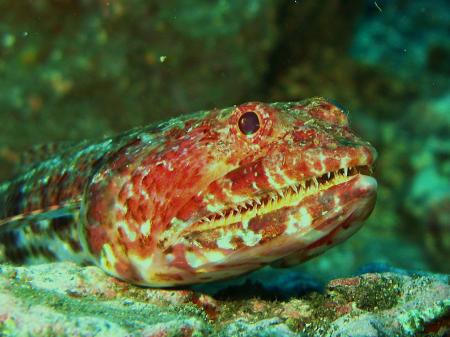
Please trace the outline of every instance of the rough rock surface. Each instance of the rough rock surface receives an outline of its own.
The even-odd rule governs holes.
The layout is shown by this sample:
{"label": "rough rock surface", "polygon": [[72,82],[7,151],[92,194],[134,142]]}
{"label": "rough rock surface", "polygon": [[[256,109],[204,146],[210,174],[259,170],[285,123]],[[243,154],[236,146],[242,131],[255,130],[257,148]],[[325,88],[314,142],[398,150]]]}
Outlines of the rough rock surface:
{"label": "rough rock surface", "polygon": [[153,289],[136,287],[109,277],[96,267],[82,267],[69,263],[55,263],[28,267],[0,266],[0,336],[232,336],[381,336],[445,336],[450,328],[450,276],[427,274],[409,276],[390,273],[365,274],[357,277],[332,280],[323,293],[311,293],[305,296],[280,301],[246,297],[245,293],[236,298],[217,300],[211,296],[185,289]]}

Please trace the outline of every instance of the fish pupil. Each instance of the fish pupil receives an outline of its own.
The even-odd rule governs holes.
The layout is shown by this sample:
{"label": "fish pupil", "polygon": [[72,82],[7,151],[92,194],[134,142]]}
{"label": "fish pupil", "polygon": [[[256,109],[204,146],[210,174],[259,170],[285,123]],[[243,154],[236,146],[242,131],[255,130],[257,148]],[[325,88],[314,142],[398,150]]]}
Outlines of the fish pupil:
{"label": "fish pupil", "polygon": [[240,118],[238,124],[239,124],[239,128],[242,133],[246,135],[250,135],[256,133],[260,127],[260,124],[258,116],[254,111],[248,111],[243,114]]}

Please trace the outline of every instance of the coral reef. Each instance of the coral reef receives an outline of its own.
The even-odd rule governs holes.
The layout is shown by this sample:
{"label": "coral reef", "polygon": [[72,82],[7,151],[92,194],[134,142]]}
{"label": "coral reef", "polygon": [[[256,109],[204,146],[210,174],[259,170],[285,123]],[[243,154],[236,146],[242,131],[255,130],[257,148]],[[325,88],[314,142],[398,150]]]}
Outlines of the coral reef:
{"label": "coral reef", "polygon": [[385,273],[366,274],[356,277],[332,280],[326,287],[324,293],[313,292],[299,297],[289,297],[283,300],[264,299],[248,294],[235,299],[232,292],[224,299],[219,300],[210,295],[186,289],[154,289],[134,287],[106,275],[96,267],[82,267],[69,263],[56,263],[27,267],[0,266],[0,336],[167,336],[382,336],[443,336],[450,327],[450,281],[448,276],[427,274],[409,276],[405,274]]}

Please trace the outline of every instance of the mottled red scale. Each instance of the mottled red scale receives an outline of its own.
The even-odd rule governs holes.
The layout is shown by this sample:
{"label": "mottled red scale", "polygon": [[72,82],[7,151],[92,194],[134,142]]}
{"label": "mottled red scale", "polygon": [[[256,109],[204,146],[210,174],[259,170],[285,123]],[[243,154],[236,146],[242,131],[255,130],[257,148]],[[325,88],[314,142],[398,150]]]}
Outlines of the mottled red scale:
{"label": "mottled red scale", "polygon": [[120,260],[114,265],[116,271],[125,278],[129,280],[131,280],[135,283],[139,283],[143,280],[140,274],[133,265],[132,265],[126,261]]}
{"label": "mottled red scale", "polygon": [[188,238],[188,240],[191,240],[196,242],[196,246],[200,246],[202,250],[203,249],[208,249],[213,250],[218,248],[217,241],[221,236],[221,235],[218,230],[211,230],[213,231],[199,232],[195,232],[191,234]]}
{"label": "mottled red scale", "polygon": [[343,228],[339,226],[338,226],[333,229],[326,235],[325,235],[311,244],[307,246],[305,250],[312,250],[319,247],[324,246],[329,246],[333,244],[333,241],[337,235]]}
{"label": "mottled red scale", "polygon": [[[89,196],[90,200],[90,206],[88,209],[87,218],[97,225],[100,224],[103,218],[105,210],[106,210],[108,205],[106,200],[101,197],[103,196],[99,193],[102,187],[97,184],[93,184],[91,187],[91,191]],[[88,228],[93,227],[92,225]]]}
{"label": "mottled red scale", "polygon": [[181,205],[181,202],[177,203],[179,205],[182,206],[181,210],[176,214],[177,218],[182,220],[185,221],[189,219],[189,218],[197,213],[199,209],[201,209],[207,206],[203,201],[203,197],[201,196],[194,196],[187,204],[183,205]]}
{"label": "mottled red scale", "polygon": [[259,189],[271,189],[272,187],[269,182],[265,174],[264,165],[262,160],[258,160],[258,161],[241,167],[238,169],[227,174],[223,179],[231,182],[231,191],[238,195],[245,195],[252,194],[254,190],[252,183],[255,183]]}
{"label": "mottled red scale", "polygon": [[53,186],[52,195],[53,193],[53,201],[55,204],[60,202],[61,200],[62,192],[65,188],[65,183],[68,177],[67,171],[62,174],[58,174],[54,176],[54,179],[52,184]]}
{"label": "mottled red scale", "polygon": [[143,179],[144,175],[143,173],[138,171],[139,172],[135,172],[135,174],[131,176],[131,184],[133,192],[133,193],[138,195],[141,194],[141,188],[142,184],[141,183]]}
{"label": "mottled red scale", "polygon": [[146,189],[147,192],[151,191],[153,186],[155,183],[154,178],[154,174],[150,174],[150,173],[146,175],[145,175],[142,180],[141,182],[142,186]]}
{"label": "mottled red scale", "polygon": [[[226,179],[220,184],[219,182],[215,181],[209,185],[206,192],[201,194],[213,194],[215,198],[215,200],[224,201],[224,203],[227,199],[227,196],[225,192],[226,191],[230,191],[232,187],[232,181],[227,179]],[[198,203],[199,206],[207,206],[200,203]]]}
{"label": "mottled red scale", "polygon": [[[130,156],[128,153],[129,149],[135,148],[136,147],[141,144],[141,140],[139,139],[133,139],[128,143],[121,148],[112,156],[113,160],[110,161],[109,165],[109,169],[112,171],[123,168],[126,168],[126,164],[129,163]],[[123,173],[125,172],[120,172]]]}
{"label": "mottled red scale", "polygon": [[134,220],[135,221],[130,221],[130,223],[133,222],[142,223],[143,221],[143,217],[141,213],[139,197],[139,195],[137,195],[137,196],[129,198],[126,202],[127,210],[127,220]]}
{"label": "mottled red scale", "polygon": [[110,241],[106,233],[103,228],[96,226],[89,226],[87,229],[87,233],[86,233],[89,240],[89,247],[92,253],[97,257],[100,253],[104,244],[108,243]]}
{"label": "mottled red scale", "polygon": [[291,106],[291,109],[294,110],[304,111],[308,109],[307,108],[308,106],[304,104],[295,104]]}
{"label": "mottled red scale", "polygon": [[293,138],[295,142],[305,143],[313,140],[315,135],[316,135],[316,131],[312,129],[308,128],[306,128],[301,130],[295,131],[293,133]]}
{"label": "mottled red scale", "polygon": [[[139,235],[137,239],[138,251],[143,252],[145,252],[148,247],[153,247],[155,241],[152,235]],[[145,255],[141,255],[142,258]]]}
{"label": "mottled red scale", "polygon": [[86,177],[82,176],[77,176],[73,174],[70,178],[66,180],[66,183],[63,189],[61,190],[60,197],[61,200],[67,200],[73,198],[73,197],[81,194],[85,185],[86,181]]}
{"label": "mottled red scale", "polygon": [[282,211],[275,212],[269,213],[262,216],[258,216],[251,219],[247,227],[254,232],[262,234],[263,238],[260,240],[260,244],[268,241],[283,234],[286,229],[286,222],[288,218],[288,212]]}
{"label": "mottled red scale", "polygon": [[130,191],[132,188],[130,183],[127,183],[122,186],[118,195],[118,201],[122,204],[126,203],[127,198],[128,198]]}
{"label": "mottled red scale", "polygon": [[125,213],[120,209],[115,212],[115,219],[117,222],[126,220],[126,213]]}
{"label": "mottled red scale", "polygon": [[150,219],[151,211],[152,211],[150,202],[147,198],[142,195],[141,194],[139,202],[140,206],[139,205],[140,212],[142,216],[141,223],[145,222]]}
{"label": "mottled red scale", "polygon": [[313,166],[315,170],[321,172],[323,168],[322,166],[323,166],[322,162],[320,160],[316,160],[315,162],[314,160]]}
{"label": "mottled red scale", "polygon": [[58,202],[62,200],[62,198],[63,194],[67,187],[67,183],[69,176],[69,175],[67,171],[65,171],[65,172],[59,175],[58,174],[58,178],[55,183],[56,187],[56,199]]}
{"label": "mottled red scale", "polygon": [[317,200],[315,195],[311,195],[311,196],[306,197],[302,200],[303,208],[304,206],[311,217],[311,218],[316,219],[320,218],[322,215],[323,207]]}
{"label": "mottled red scale", "polygon": [[[110,243],[113,243],[112,248],[116,256],[122,256],[121,259],[125,259],[131,252],[136,255],[142,258],[147,256],[148,250],[151,245],[155,244],[151,237],[144,237],[139,234],[135,240],[130,240],[127,236],[124,229],[120,226],[117,230],[117,234],[114,240],[110,240]],[[135,226],[131,226],[130,230],[135,233],[139,233],[139,229]],[[149,245],[143,245],[143,243],[147,243]]]}
{"label": "mottled red scale", "polygon": [[340,161],[338,158],[330,157],[326,157],[324,161],[326,168],[327,171],[334,171],[340,168]]}
{"label": "mottled red scale", "polygon": [[332,217],[330,217],[323,221],[319,222],[316,223],[318,224],[312,227],[316,230],[324,231],[324,232],[333,227],[333,226],[341,216],[341,213],[338,213],[338,214]]}
{"label": "mottled red scale", "polygon": [[[324,209],[333,209],[337,206],[336,203],[335,197],[333,194],[329,193],[320,193],[318,197],[318,201]],[[330,192],[332,191],[331,189]]]}
{"label": "mottled red scale", "polygon": [[303,180],[305,176],[306,177],[310,177],[312,174],[310,165],[308,161],[304,160],[299,160],[301,161],[297,161],[294,165],[294,163],[286,169],[286,173],[290,175],[290,176],[294,176],[299,175]]}
{"label": "mottled red scale", "polygon": [[[155,276],[162,281],[172,282],[175,281],[182,281],[183,279],[183,277],[181,275],[177,274],[156,273],[155,272]],[[164,336],[166,336],[165,332],[164,331]]]}
{"label": "mottled red scale", "polygon": [[244,240],[239,236],[233,236],[230,241],[231,245],[235,248],[232,249],[236,250],[240,250],[246,248],[247,246],[244,242]]}
{"label": "mottled red scale", "polygon": [[171,266],[179,268],[187,271],[192,270],[192,268],[187,261],[185,255],[186,247],[182,244],[177,244],[173,246],[172,253],[174,257],[174,259],[171,263],[170,262]]}
{"label": "mottled red scale", "polygon": [[308,111],[312,117],[340,126],[344,126],[348,124],[348,120],[346,115],[339,109],[335,106],[327,102],[322,102],[316,107]]}

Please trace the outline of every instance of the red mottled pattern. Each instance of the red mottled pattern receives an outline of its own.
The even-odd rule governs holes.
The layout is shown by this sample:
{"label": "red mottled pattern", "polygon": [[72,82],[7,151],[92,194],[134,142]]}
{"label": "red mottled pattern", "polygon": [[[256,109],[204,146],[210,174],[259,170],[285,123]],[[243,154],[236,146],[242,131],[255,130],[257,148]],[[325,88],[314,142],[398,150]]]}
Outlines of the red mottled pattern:
{"label": "red mottled pattern", "polygon": [[[19,245],[25,261],[31,261],[33,256],[27,255],[33,241],[39,236],[39,242],[48,242],[51,253],[56,259],[73,259],[77,256],[97,265],[110,274],[133,283],[151,286],[168,286],[205,282],[242,274],[268,263],[291,265],[303,261],[344,240],[357,230],[374,206],[377,182],[369,175],[377,153],[370,144],[354,135],[348,125],[347,116],[340,109],[319,97],[300,102],[284,103],[268,103],[252,102],[228,108],[205,111],[179,117],[160,124],[135,129],[118,136],[91,143],[86,142],[61,150],[41,162],[32,164],[13,180],[2,185],[0,191],[3,204],[0,209],[0,243],[11,257]],[[60,222],[69,231],[57,240],[51,234],[60,225],[52,219],[59,216],[70,216],[70,221]],[[58,249],[70,240],[79,243],[79,248],[72,251]],[[245,120],[245,131],[241,127],[240,120]],[[46,219],[54,225],[50,231]],[[38,224],[30,227],[37,218]],[[30,234],[27,228],[35,228]]]}

